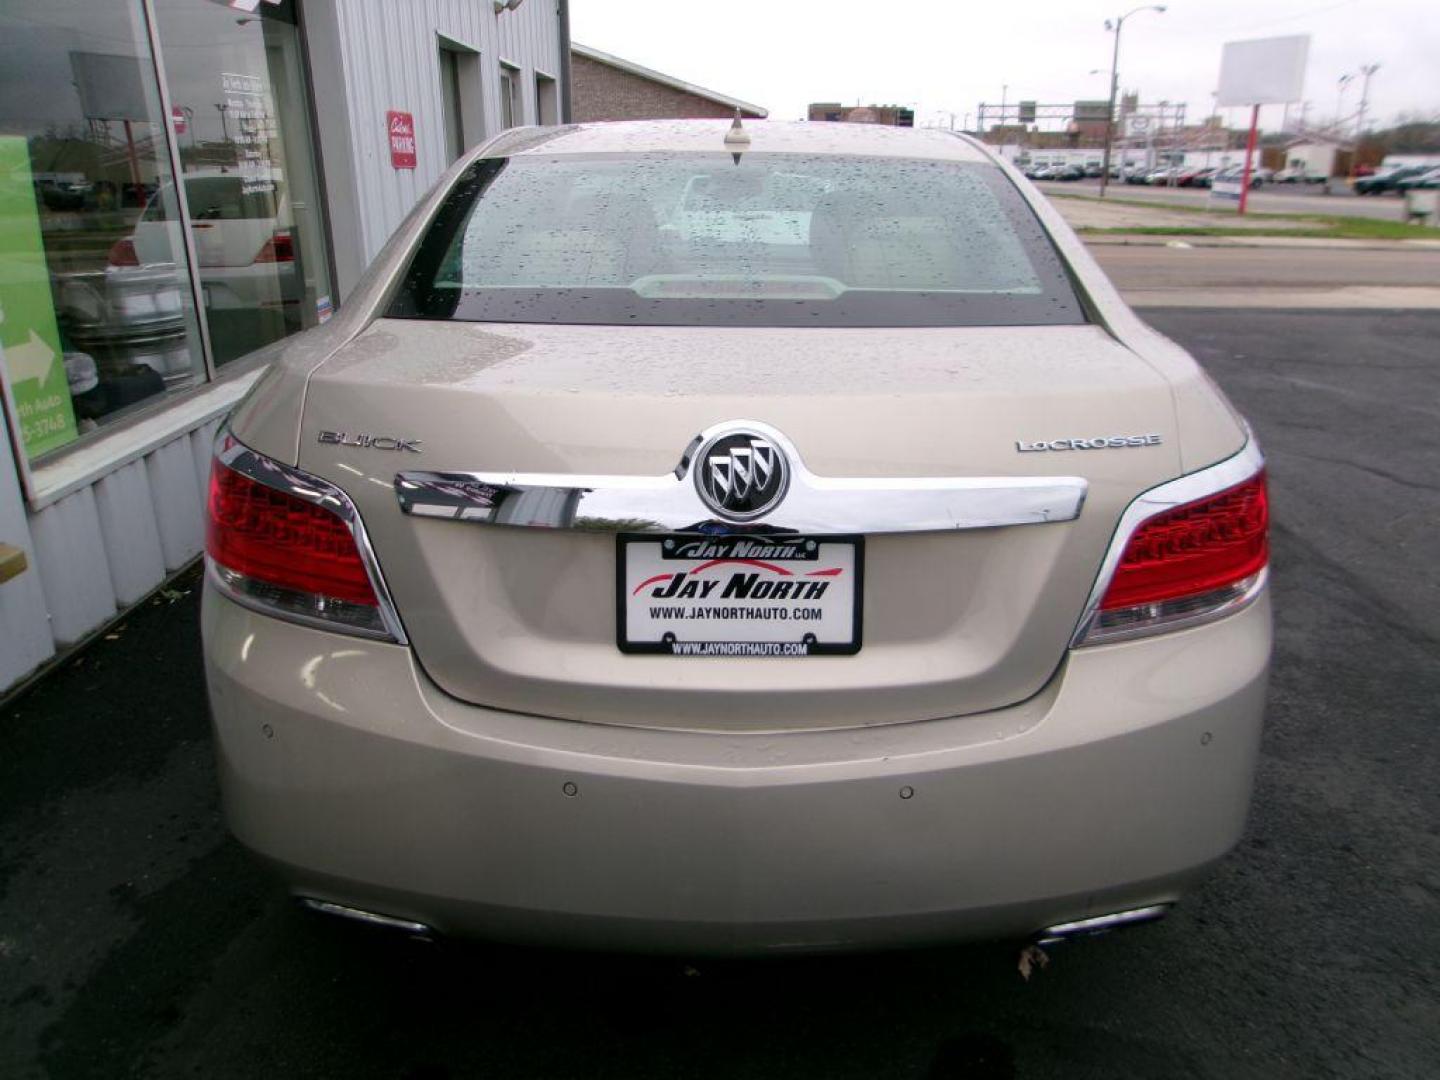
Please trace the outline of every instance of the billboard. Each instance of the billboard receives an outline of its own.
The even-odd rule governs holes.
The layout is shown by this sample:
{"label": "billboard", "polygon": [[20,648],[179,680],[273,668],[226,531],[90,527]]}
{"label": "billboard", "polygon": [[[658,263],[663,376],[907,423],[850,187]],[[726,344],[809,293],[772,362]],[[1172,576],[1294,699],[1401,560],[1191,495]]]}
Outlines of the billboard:
{"label": "billboard", "polygon": [[1218,106],[1249,106],[1292,103],[1303,99],[1304,79],[1310,39],[1309,35],[1295,35],[1226,43],[1223,49],[1217,96]]}

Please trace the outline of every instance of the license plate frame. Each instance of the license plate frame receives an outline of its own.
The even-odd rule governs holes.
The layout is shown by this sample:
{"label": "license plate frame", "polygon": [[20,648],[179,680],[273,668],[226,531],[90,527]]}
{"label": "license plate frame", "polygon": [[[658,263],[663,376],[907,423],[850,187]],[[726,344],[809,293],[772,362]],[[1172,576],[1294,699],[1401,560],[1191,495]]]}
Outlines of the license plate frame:
{"label": "license plate frame", "polygon": [[[616,644],[621,653],[723,658],[791,658],[856,655],[863,645],[864,536],[853,534],[766,534],[618,533],[616,539]],[[734,563],[728,574],[750,579],[734,584],[731,577],[708,576],[705,580],[716,582],[703,595],[679,595],[700,579],[688,576]],[[758,610],[775,612],[769,617],[743,617]],[[672,596],[654,596],[654,591],[672,587]],[[750,593],[726,596],[726,590],[744,590],[749,585]],[[656,610],[670,611],[670,617],[655,618]],[[675,567],[668,573],[654,573],[668,565]],[[781,582],[788,582],[793,588],[779,589]],[[640,591],[653,585],[649,596]],[[678,572],[685,581],[673,582]]]}

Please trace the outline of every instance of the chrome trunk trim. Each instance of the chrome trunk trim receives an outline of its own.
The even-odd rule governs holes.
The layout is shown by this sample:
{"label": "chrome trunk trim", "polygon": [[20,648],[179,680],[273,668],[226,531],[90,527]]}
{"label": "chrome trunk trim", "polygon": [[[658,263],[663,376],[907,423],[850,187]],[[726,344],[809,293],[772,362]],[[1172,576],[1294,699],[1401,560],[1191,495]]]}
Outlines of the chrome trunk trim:
{"label": "chrome trunk trim", "polygon": [[1092,917],[1050,926],[1038,934],[1038,944],[1046,945],[1078,937],[1102,933],[1112,929],[1158,920],[1166,915],[1172,905],[1167,902]]}
{"label": "chrome trunk trim", "polygon": [[427,924],[377,913],[307,896],[298,896],[298,901],[303,907],[320,914],[341,918],[388,930],[394,930],[417,937],[429,938],[434,934]]}
{"label": "chrome trunk trim", "polygon": [[[963,477],[837,478],[810,473],[793,444],[773,427],[756,421],[734,421],[712,427],[695,437],[672,472],[661,476],[587,475],[490,472],[403,471],[395,475],[395,490],[402,511],[408,515],[479,524],[605,532],[776,532],[873,534],[946,531],[1069,521],[1079,516],[1089,485],[1080,477]],[[717,436],[740,431],[762,433],[786,454],[792,473],[784,500],[759,523],[741,524],[716,518],[700,499],[693,478],[696,450]]]}

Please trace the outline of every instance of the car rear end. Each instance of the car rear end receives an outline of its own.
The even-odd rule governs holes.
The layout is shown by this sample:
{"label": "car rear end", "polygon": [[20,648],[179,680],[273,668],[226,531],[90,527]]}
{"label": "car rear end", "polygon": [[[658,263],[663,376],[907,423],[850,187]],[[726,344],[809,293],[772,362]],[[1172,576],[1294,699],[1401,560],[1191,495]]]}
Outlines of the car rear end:
{"label": "car rear end", "polygon": [[420,928],[549,943],[693,951],[866,947],[1046,931],[1160,913],[1237,840],[1248,807],[1269,653],[1264,465],[1243,424],[1185,354],[1131,316],[1047,203],[975,145],[946,135],[758,125],[738,145],[721,124],[605,126],[509,136],[462,164],[406,225],[341,316],[294,345],[221,434],[212,478],[205,615],[206,656],[228,817],[234,831],[311,901]]}

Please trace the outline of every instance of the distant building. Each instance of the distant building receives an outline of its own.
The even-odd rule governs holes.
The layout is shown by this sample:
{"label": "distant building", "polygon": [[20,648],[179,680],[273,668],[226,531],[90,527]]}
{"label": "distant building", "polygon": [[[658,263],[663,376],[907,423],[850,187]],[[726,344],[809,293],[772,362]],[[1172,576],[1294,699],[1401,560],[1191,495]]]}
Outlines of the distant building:
{"label": "distant building", "polygon": [[571,53],[572,118],[575,122],[675,118],[726,118],[734,116],[737,107],[746,118],[765,118],[769,112],[763,107],[698,86],[584,45],[572,42]]}
{"label": "distant building", "polygon": [[832,103],[810,103],[808,110],[808,120],[813,121],[864,123],[888,126],[914,127],[914,110],[907,107],[892,105],[844,106],[838,102]]}

